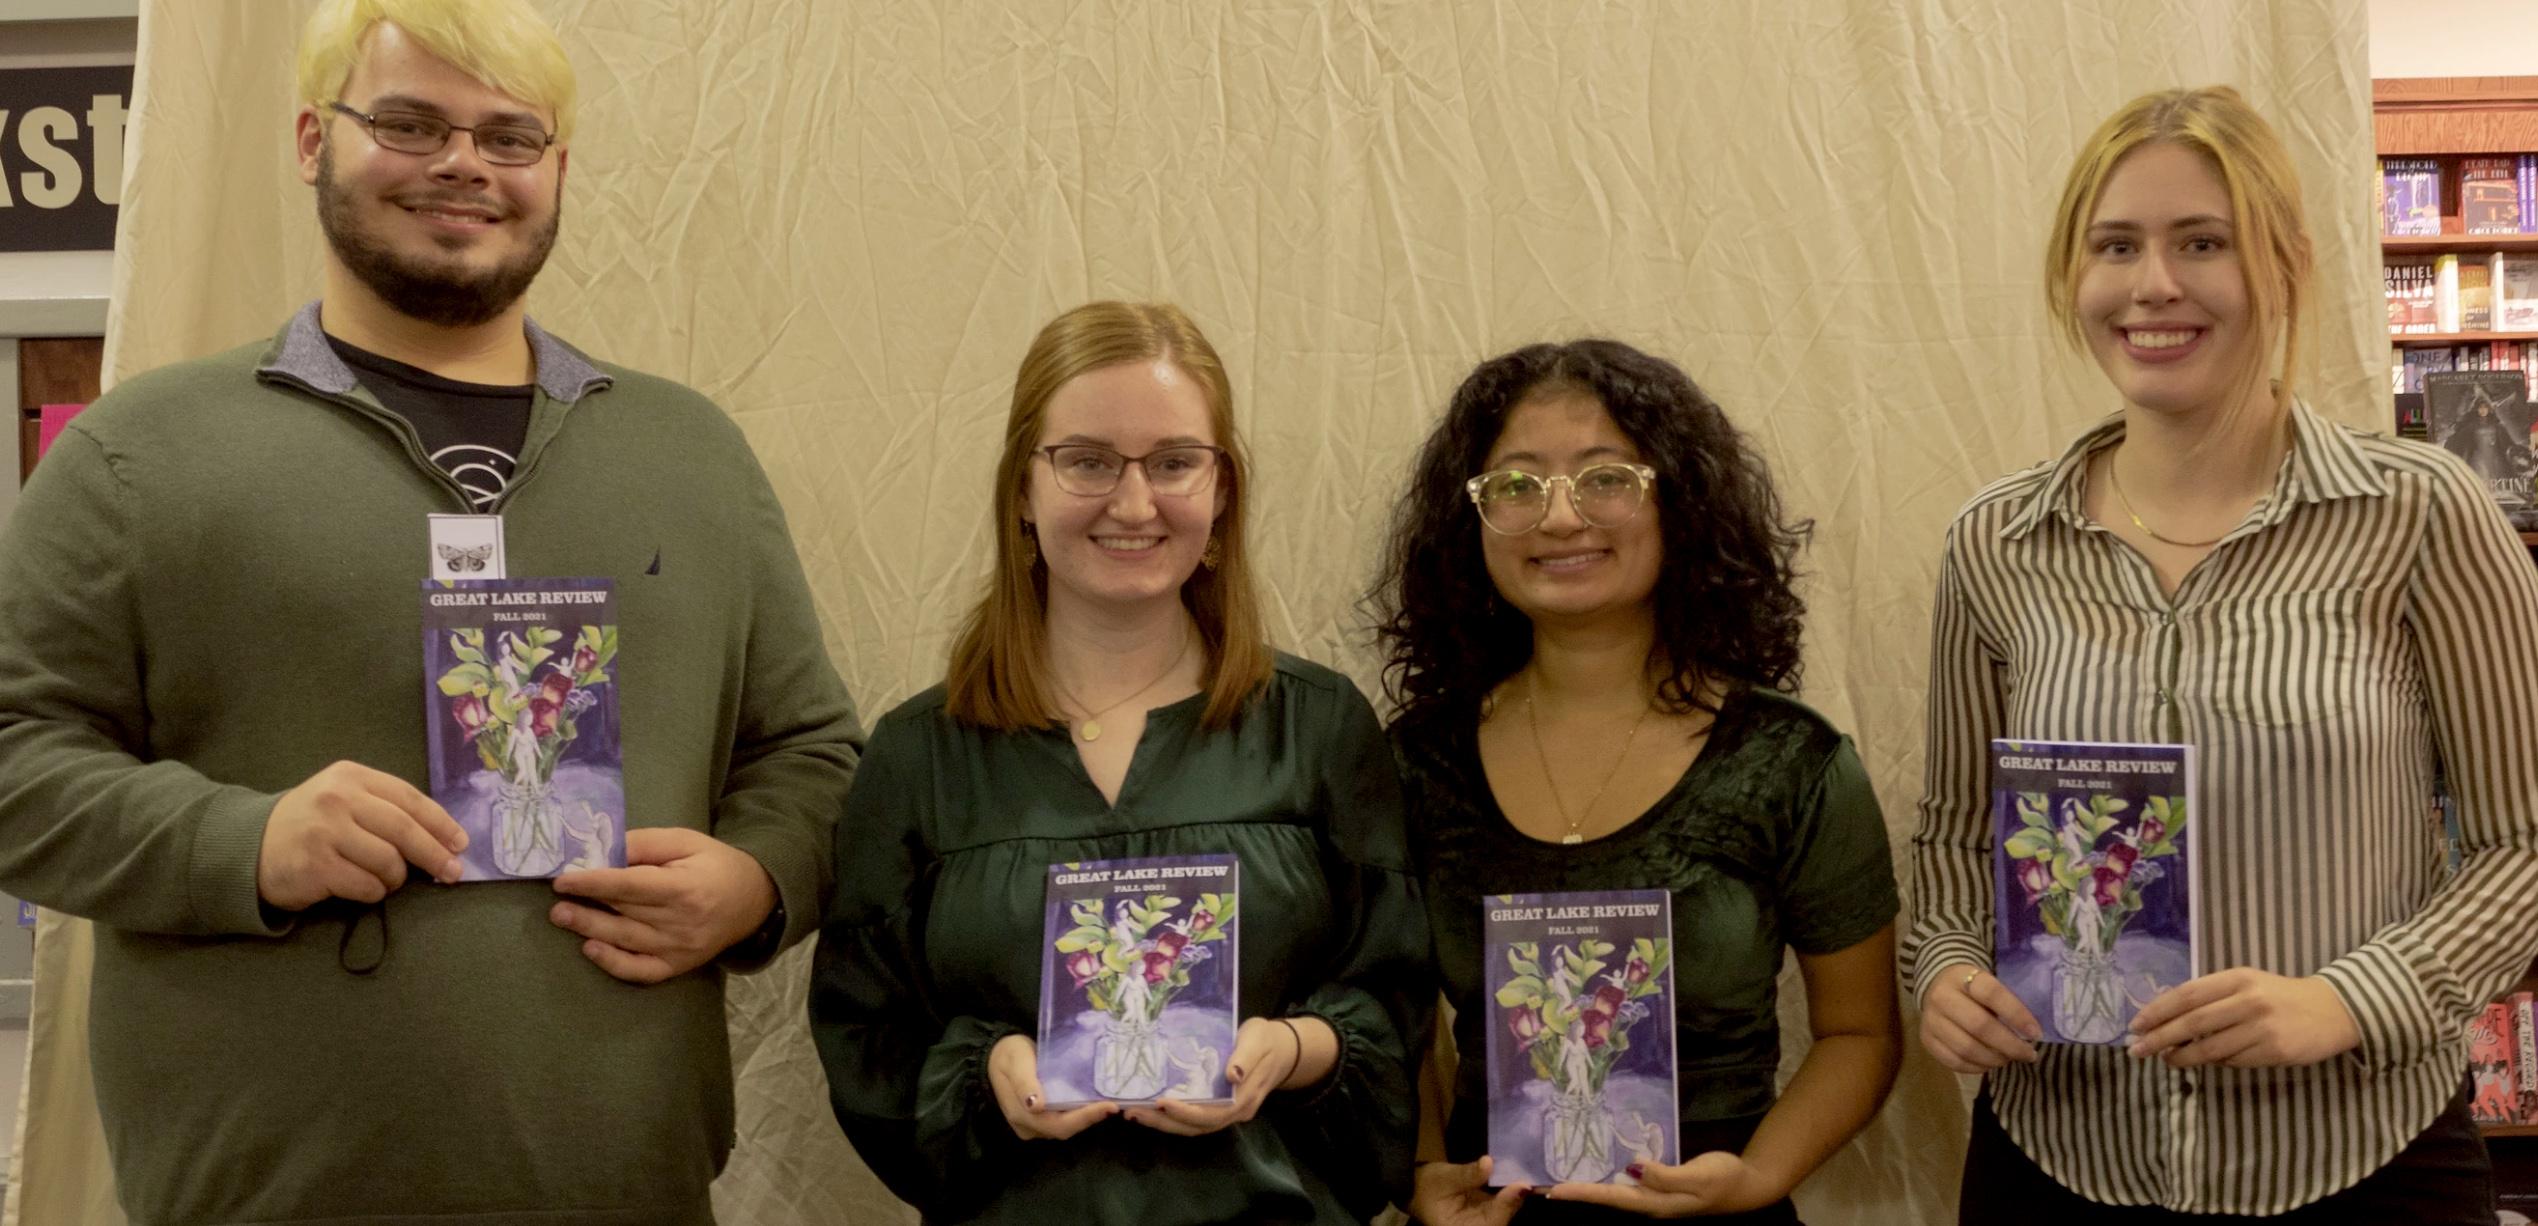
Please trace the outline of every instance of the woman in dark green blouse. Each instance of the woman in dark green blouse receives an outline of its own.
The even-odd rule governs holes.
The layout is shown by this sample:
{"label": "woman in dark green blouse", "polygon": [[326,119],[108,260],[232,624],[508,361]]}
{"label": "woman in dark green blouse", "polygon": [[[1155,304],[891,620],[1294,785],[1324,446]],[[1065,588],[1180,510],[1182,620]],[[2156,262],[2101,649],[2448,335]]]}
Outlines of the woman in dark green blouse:
{"label": "woman in dark green blouse", "polygon": [[[1178,309],[1098,302],[1063,315],[1042,331],[1020,368],[993,500],[998,553],[988,591],[955,647],[947,682],[908,701],[876,725],[836,837],[837,896],[821,935],[809,1006],[838,1121],[868,1165],[930,1222],[1359,1223],[1407,1194],[1413,1136],[1412,1059],[1431,999],[1425,917],[1407,876],[1400,793],[1389,749],[1367,702],[1343,676],[1267,648],[1245,555],[1243,502],[1249,474],[1231,424],[1229,384],[1213,348]],[[1051,863],[1207,853],[1239,858],[1239,1027],[1225,1062],[1232,1105],[1098,1103],[1057,1111],[1043,1102],[1034,1038],[1041,991],[1045,873]]]}
{"label": "woman in dark green blouse", "polygon": [[[1392,537],[1380,603],[1412,838],[1460,1062],[1439,1053],[1436,1085],[1450,1088],[1450,1116],[1425,1119],[1413,1214],[1440,1226],[1693,1216],[1755,1224],[1795,1222],[1789,1192],[1876,1114],[1901,1058],[1891,958],[1898,904],[1883,820],[1849,739],[1781,690],[1795,682],[1802,607],[1788,580],[1807,526],[1785,522],[1760,460],[1679,368],[1614,342],[1592,340],[1519,349],[1476,368],[1425,445]],[[1483,995],[1482,898],[1486,895],[1649,888],[1672,893],[1680,1165],[1629,1164],[1610,1183],[1491,1188],[1484,1060],[1489,1027],[1525,1022]],[[1815,1042],[1784,1095],[1774,1092],[1780,1044],[1774,991],[1785,948],[1797,951]]]}

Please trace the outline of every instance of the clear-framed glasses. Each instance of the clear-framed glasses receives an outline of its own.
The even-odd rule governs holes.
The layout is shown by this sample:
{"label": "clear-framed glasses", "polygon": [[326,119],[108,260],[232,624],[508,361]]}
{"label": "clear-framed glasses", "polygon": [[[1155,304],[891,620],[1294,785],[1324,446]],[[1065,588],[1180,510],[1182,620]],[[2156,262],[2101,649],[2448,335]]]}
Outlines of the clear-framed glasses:
{"label": "clear-framed glasses", "polygon": [[556,137],[535,126],[516,124],[482,124],[471,127],[452,124],[440,117],[414,112],[384,110],[366,114],[338,100],[329,103],[330,108],[361,123],[380,147],[407,154],[426,155],[440,152],[453,132],[468,132],[479,155],[488,162],[511,167],[537,164]]}
{"label": "clear-framed glasses", "polygon": [[1049,462],[1059,488],[1070,494],[1089,497],[1107,495],[1115,490],[1129,465],[1140,467],[1153,494],[1176,497],[1191,496],[1211,489],[1224,449],[1212,445],[1184,444],[1160,448],[1139,456],[1128,456],[1108,447],[1091,444],[1058,444],[1035,449]]}
{"label": "clear-framed glasses", "polygon": [[1486,528],[1504,535],[1519,535],[1537,528],[1548,516],[1555,486],[1564,486],[1579,517],[1592,527],[1614,528],[1630,520],[1641,508],[1657,472],[1651,466],[1610,461],[1589,466],[1572,475],[1544,477],[1516,469],[1495,470],[1469,479],[1464,485]]}

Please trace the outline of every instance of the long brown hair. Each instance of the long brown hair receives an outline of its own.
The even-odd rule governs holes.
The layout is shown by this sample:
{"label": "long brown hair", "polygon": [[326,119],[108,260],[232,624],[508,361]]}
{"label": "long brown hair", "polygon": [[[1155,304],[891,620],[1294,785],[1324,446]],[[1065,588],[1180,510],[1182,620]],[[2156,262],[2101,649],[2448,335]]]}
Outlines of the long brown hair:
{"label": "long brown hair", "polygon": [[1048,571],[1024,533],[1022,501],[1050,399],[1070,380],[1093,370],[1130,363],[1166,361],[1194,380],[1204,392],[1215,442],[1224,452],[1217,477],[1225,505],[1214,526],[1216,563],[1199,568],[1180,588],[1206,653],[1201,689],[1208,696],[1201,722],[1208,728],[1229,727],[1274,668],[1244,541],[1244,497],[1249,464],[1233,422],[1230,383],[1216,351],[1189,317],[1174,305],[1101,301],[1080,306],[1055,318],[1040,331],[1020,364],[991,499],[996,554],[984,596],[967,619],[949,660],[946,709],[964,723],[1008,731],[1046,727],[1062,718],[1049,701],[1050,678],[1045,633]]}

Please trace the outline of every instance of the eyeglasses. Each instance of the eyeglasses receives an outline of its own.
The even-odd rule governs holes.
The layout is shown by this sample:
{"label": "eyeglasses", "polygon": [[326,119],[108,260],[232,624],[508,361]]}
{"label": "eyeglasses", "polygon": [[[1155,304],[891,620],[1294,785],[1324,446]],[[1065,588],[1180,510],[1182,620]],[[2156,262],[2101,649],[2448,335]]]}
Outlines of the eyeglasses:
{"label": "eyeglasses", "polygon": [[437,116],[401,111],[360,112],[338,100],[329,103],[330,108],[361,123],[381,148],[409,154],[430,155],[444,148],[452,132],[469,132],[478,154],[487,162],[508,166],[536,165],[557,138],[537,127],[517,124],[484,124],[470,127],[453,124]]}
{"label": "eyeglasses", "polygon": [[1156,495],[1179,497],[1200,494],[1211,488],[1224,449],[1210,445],[1188,444],[1159,448],[1140,456],[1128,456],[1107,447],[1088,444],[1059,444],[1036,449],[1034,454],[1046,457],[1060,489],[1075,496],[1106,496],[1115,490],[1129,465],[1139,466],[1151,491]]}
{"label": "eyeglasses", "polygon": [[1612,462],[1592,465],[1571,476],[1543,477],[1516,469],[1495,470],[1469,479],[1464,486],[1486,527],[1503,535],[1519,535],[1536,529],[1548,516],[1554,487],[1567,485],[1570,500],[1580,519],[1594,527],[1612,529],[1630,520],[1642,506],[1657,472],[1642,464]]}

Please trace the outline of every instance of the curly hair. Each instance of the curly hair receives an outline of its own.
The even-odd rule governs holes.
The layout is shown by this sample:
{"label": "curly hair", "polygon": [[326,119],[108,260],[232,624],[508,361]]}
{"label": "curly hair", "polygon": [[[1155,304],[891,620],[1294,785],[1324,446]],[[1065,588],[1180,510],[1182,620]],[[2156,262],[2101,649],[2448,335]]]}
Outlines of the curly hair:
{"label": "curly hair", "polygon": [[1385,661],[1385,689],[1405,721],[1433,715],[1470,718],[1485,696],[1530,661],[1533,624],[1499,593],[1484,564],[1480,522],[1464,491],[1465,480],[1480,471],[1515,407],[1544,392],[1571,390],[1594,397],[1657,473],[1651,499],[1663,545],[1653,596],[1655,637],[1651,663],[1663,671],[1657,701],[1672,712],[1708,709],[1704,681],[1733,679],[1785,691],[1798,683],[1803,602],[1793,590],[1795,557],[1812,533],[1812,521],[1787,519],[1763,461],[1710,398],[1677,366],[1611,339],[1530,345],[1482,363],[1465,379],[1417,457],[1409,490],[1395,511],[1379,580],[1369,596]]}

